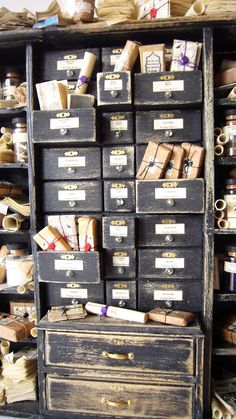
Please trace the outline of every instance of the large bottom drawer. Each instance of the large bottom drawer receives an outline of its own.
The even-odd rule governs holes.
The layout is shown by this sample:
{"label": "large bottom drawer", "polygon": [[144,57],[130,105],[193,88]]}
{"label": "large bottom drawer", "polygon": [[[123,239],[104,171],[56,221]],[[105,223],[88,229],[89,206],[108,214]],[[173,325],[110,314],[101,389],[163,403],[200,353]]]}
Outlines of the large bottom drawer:
{"label": "large bottom drawer", "polygon": [[142,418],[167,418],[178,419],[182,418],[190,419],[194,417],[193,405],[194,395],[194,386],[189,386],[151,385],[131,383],[109,382],[102,382],[82,380],[63,376],[48,375],[46,379],[46,388],[47,410],[62,411],[85,414],[101,415],[103,417],[114,415],[114,417],[126,417],[131,418],[135,417]]}

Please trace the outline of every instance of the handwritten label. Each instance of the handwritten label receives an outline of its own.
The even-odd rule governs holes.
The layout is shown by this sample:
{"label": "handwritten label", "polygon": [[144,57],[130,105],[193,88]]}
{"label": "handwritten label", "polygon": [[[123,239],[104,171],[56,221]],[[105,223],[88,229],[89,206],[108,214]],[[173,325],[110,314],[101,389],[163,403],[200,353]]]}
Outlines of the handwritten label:
{"label": "handwritten label", "polygon": [[116,267],[129,267],[130,262],[130,258],[126,256],[113,256],[112,258],[113,266]]}
{"label": "handwritten label", "polygon": [[50,128],[51,130],[56,129],[64,129],[79,128],[80,124],[79,123],[79,117],[70,117],[68,118],[61,118],[55,119],[57,118],[50,119]]}
{"label": "handwritten label", "polygon": [[85,190],[69,190],[67,191],[58,191],[58,200],[61,201],[69,201],[73,200],[78,201],[85,201],[86,199],[86,195]]}
{"label": "handwritten label", "polygon": [[112,299],[124,300],[128,300],[130,299],[130,295],[129,290],[125,290],[119,289],[120,290],[114,289],[112,291]]}
{"label": "handwritten label", "polygon": [[224,271],[230,273],[236,273],[236,263],[229,262],[225,261],[224,264]]}
{"label": "handwritten label", "polygon": [[118,131],[116,130],[123,131],[127,131],[128,127],[128,120],[111,120],[110,123],[110,131]]}
{"label": "handwritten label", "polygon": [[184,127],[184,122],[183,118],[177,118],[175,119],[154,119],[154,130],[163,130],[172,129],[170,130],[177,129],[183,129]]}
{"label": "handwritten label", "polygon": [[127,155],[111,155],[110,158],[110,166],[127,166]]}
{"label": "handwritten label", "polygon": [[110,226],[110,236],[113,237],[127,237],[128,235],[128,227],[126,226]]}
{"label": "handwritten label", "polygon": [[177,301],[182,301],[183,299],[183,291],[173,291],[165,290],[167,291],[154,290],[154,300],[165,301],[170,301],[168,300]]}
{"label": "handwritten label", "polygon": [[81,69],[82,63],[83,63],[83,59],[74,59],[70,60],[58,60],[57,63],[57,71],[75,70],[80,69]]}
{"label": "handwritten label", "polygon": [[61,288],[60,292],[61,296],[61,298],[76,298],[87,299],[88,297],[88,290],[86,289],[73,289]]}
{"label": "handwritten label", "polygon": [[128,189],[126,188],[111,188],[110,191],[110,195],[111,199],[127,199],[128,197]]}
{"label": "handwritten label", "polygon": [[117,90],[119,91],[123,89],[123,82],[120,78],[119,80],[105,80],[104,83],[104,90],[107,91]]}
{"label": "handwritten label", "polygon": [[155,224],[155,234],[161,234],[159,235],[170,234],[185,234],[185,224],[183,223],[179,223],[177,224]]}
{"label": "handwritten label", "polygon": [[120,58],[120,55],[122,54],[118,54],[116,55],[111,55],[110,58],[110,65],[114,66],[116,65]]}
{"label": "handwritten label", "polygon": [[55,270],[70,270],[79,271],[83,271],[83,261],[81,260],[62,260],[58,259],[60,260],[55,260],[54,263]]}
{"label": "handwritten label", "polygon": [[183,269],[185,266],[185,259],[183,258],[155,258],[155,268],[158,269],[175,268],[179,269]]}
{"label": "handwritten label", "polygon": [[186,199],[186,188],[155,188],[155,199]]}
{"label": "handwritten label", "polygon": [[158,92],[177,91],[184,91],[184,80],[170,80],[166,81],[154,81],[153,84],[153,92]]}
{"label": "handwritten label", "polygon": [[63,167],[85,167],[86,165],[86,163],[85,156],[80,156],[78,157],[58,157],[58,167],[62,168]]}

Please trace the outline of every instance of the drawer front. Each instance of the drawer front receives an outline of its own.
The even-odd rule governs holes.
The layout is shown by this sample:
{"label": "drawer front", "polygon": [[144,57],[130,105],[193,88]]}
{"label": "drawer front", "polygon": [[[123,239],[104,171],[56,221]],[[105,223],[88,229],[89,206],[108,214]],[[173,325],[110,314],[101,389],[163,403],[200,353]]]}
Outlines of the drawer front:
{"label": "drawer front", "polygon": [[170,182],[162,180],[156,181],[136,181],[137,211],[139,213],[204,213],[204,179],[194,179],[192,180],[182,180],[170,181]]}
{"label": "drawer front", "polygon": [[96,74],[99,70],[100,59],[99,48],[94,48],[92,49],[81,49],[59,50],[45,50],[45,51],[41,60],[40,77],[42,81],[53,80],[61,80],[65,79],[72,80],[77,80],[80,74],[81,66],[83,62],[84,54],[86,51],[96,55],[97,59],[95,63],[95,66],[92,74],[92,78],[96,78]]}
{"label": "drawer front", "polygon": [[113,249],[116,248],[135,248],[135,217],[126,216],[122,218],[120,217],[103,217],[102,223],[103,239],[103,248]]}
{"label": "drawer front", "polygon": [[154,215],[152,216],[140,216],[137,221],[138,225],[138,245],[142,247],[156,247],[160,246],[165,247],[183,247],[202,246],[202,216],[194,215],[170,215],[166,216],[162,215]]}
{"label": "drawer front", "polygon": [[126,278],[135,278],[136,274],[136,251],[133,249],[124,249],[122,252],[122,249],[116,250],[108,250],[107,248],[105,257],[106,259],[106,270],[105,277],[108,278],[121,278],[119,279]]}
{"label": "drawer front", "polygon": [[69,182],[45,182],[43,185],[43,212],[62,212],[66,211],[70,212],[79,211],[85,212],[86,211],[102,211],[102,185],[100,181],[82,181],[78,182],[73,181]]}
{"label": "drawer front", "polygon": [[134,74],[134,104],[137,106],[145,106],[178,105],[185,104],[183,105],[201,103],[202,99],[202,75],[200,71],[193,71],[189,72],[185,71],[186,72],[176,72],[172,73],[166,72],[143,74]]}
{"label": "drawer front", "polygon": [[[170,335],[166,336],[160,335],[154,337],[146,334],[135,336],[129,335],[112,335],[108,332],[98,333],[85,333],[45,331],[45,361],[46,365],[50,365],[85,369],[92,368],[95,370],[118,370],[120,375],[122,371],[125,372],[144,372],[170,374],[187,375],[191,376],[195,373],[194,348],[195,346],[193,338],[180,338]],[[128,355],[120,359],[119,354]],[[113,357],[107,354],[115,355]]]}
{"label": "drawer front", "polygon": [[102,72],[113,72],[116,64],[119,59],[122,52],[123,48],[117,47],[104,47],[106,48],[102,48],[101,54],[102,66]]}
{"label": "drawer front", "polygon": [[134,147],[130,146],[125,147],[115,147],[103,148],[103,178],[121,178],[134,177]]}
{"label": "drawer front", "polygon": [[104,210],[114,212],[126,212],[135,211],[135,185],[133,181],[122,181],[118,183],[115,179],[114,181],[104,181]]}
{"label": "drawer front", "polygon": [[161,281],[142,280],[138,281],[138,309],[141,311],[148,311],[156,307],[167,308],[171,308],[175,310],[180,310],[194,312],[200,312],[202,303],[202,285],[200,280],[192,281],[191,278],[182,281],[173,281],[169,280]]}
{"label": "drawer front", "polygon": [[42,178],[46,180],[63,180],[70,179],[74,180],[79,179],[84,179],[101,178],[101,153],[100,148],[96,147],[90,148],[64,148],[42,149]]}
{"label": "drawer front", "polygon": [[173,249],[169,248],[165,249],[143,249],[139,250],[139,277],[142,278],[175,278],[194,278],[200,278],[202,274],[202,265],[203,261],[202,248]]}
{"label": "drawer front", "polygon": [[97,74],[97,102],[98,106],[107,106],[109,105],[114,108],[121,107],[121,106],[130,108],[132,103],[131,84],[131,73],[127,71],[127,72],[100,73]]}
{"label": "drawer front", "polygon": [[47,410],[64,411],[74,413],[78,412],[82,414],[92,415],[104,417],[112,415],[112,417],[139,418],[157,418],[157,411],[159,419],[169,418],[176,419],[189,419],[195,416],[193,410],[194,402],[194,387],[189,386],[153,385],[148,385],[140,383],[106,382],[100,382],[89,380],[84,381],[74,378],[64,376],[48,375],[46,378],[46,388]]}
{"label": "drawer front", "polygon": [[201,121],[201,110],[169,110],[171,111],[162,110],[160,111],[138,111],[136,114],[136,143],[148,143],[149,140],[155,140],[167,142],[181,142],[186,141],[186,137],[190,143],[200,141],[202,136]]}
{"label": "drawer front", "polygon": [[106,281],[106,303],[109,305],[116,306],[124,308],[133,309],[137,309],[137,286],[136,281],[114,281],[108,280],[110,281]]}
{"label": "drawer front", "polygon": [[103,144],[113,144],[134,143],[134,129],[133,112],[111,112],[107,113],[103,112],[102,115],[102,136],[101,134]]}
{"label": "drawer front", "polygon": [[56,252],[37,252],[37,264],[39,275],[39,280],[47,282],[60,282],[67,283],[68,281],[82,283],[99,283],[101,278],[100,269],[100,257],[99,252],[94,251],[88,252],[73,251],[68,253],[55,251]]}
{"label": "drawer front", "polygon": [[63,111],[33,111],[33,142],[51,142],[55,141],[64,142],[76,142],[76,144],[90,142],[94,143],[96,140],[96,110],[91,108],[92,109],[74,109]]}

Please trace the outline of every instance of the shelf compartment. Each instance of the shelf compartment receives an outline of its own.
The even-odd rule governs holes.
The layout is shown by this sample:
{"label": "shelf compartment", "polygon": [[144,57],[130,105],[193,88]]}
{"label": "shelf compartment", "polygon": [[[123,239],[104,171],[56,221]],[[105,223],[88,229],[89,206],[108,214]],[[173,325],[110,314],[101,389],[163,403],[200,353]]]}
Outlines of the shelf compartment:
{"label": "shelf compartment", "polygon": [[214,301],[219,302],[236,302],[236,293],[215,293],[214,296]]}
{"label": "shelf compartment", "polygon": [[215,164],[218,165],[236,165],[236,156],[225,156],[223,157],[219,157],[215,159]]}
{"label": "shelf compartment", "polygon": [[212,351],[213,355],[220,356],[236,356],[236,345],[233,345],[225,342],[223,343],[218,344],[215,346],[213,346],[213,350]]}

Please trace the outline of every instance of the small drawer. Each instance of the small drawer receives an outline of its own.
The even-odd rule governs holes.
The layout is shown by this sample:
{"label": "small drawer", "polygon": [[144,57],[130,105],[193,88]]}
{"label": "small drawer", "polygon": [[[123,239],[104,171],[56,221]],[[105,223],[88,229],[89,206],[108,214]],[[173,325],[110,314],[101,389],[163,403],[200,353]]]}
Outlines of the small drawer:
{"label": "small drawer", "polygon": [[122,278],[135,278],[136,274],[136,251],[133,249],[118,249],[109,250],[107,249],[105,254],[106,266],[105,279]]}
{"label": "small drawer", "polygon": [[142,247],[156,247],[160,246],[165,247],[183,247],[202,246],[202,239],[203,235],[202,226],[202,216],[196,215],[169,215],[167,216],[162,215],[144,216],[140,216],[137,221],[138,225],[137,232],[138,230],[138,245]]}
{"label": "small drawer", "polygon": [[123,181],[118,183],[115,179],[114,181],[104,181],[104,210],[114,212],[128,212],[135,211],[135,190],[134,181]]}
{"label": "small drawer", "polygon": [[77,143],[94,143],[96,140],[96,111],[92,108],[87,109],[73,109],[62,111],[33,111],[33,142],[56,142]]}
{"label": "small drawer", "polygon": [[121,178],[134,177],[134,147],[130,146],[122,147],[109,147],[103,148],[103,178]]}
{"label": "small drawer", "polygon": [[99,382],[87,379],[85,380],[61,375],[47,375],[46,380],[46,391],[47,407],[48,411],[63,412],[69,417],[68,412],[74,413],[83,411],[86,417],[98,418],[98,412],[100,417],[104,418],[108,415],[117,418],[145,418],[156,419],[158,414],[158,418],[166,418],[179,419],[181,414],[181,419],[189,419],[195,417],[194,408],[194,398],[195,390],[193,386],[164,384],[146,384],[138,382],[117,382],[105,381]]}
{"label": "small drawer", "polygon": [[81,283],[99,283],[101,279],[100,266],[100,255],[98,251],[85,252],[75,251],[67,253],[68,252],[53,251],[55,252],[37,252],[37,263],[40,281],[51,282],[60,282],[67,283],[67,281]]}
{"label": "small drawer", "polygon": [[127,71],[127,72],[100,73],[97,74],[97,102],[98,106],[109,106],[115,108],[130,108],[132,104],[131,79],[131,73]]}
{"label": "small drawer", "polygon": [[202,272],[202,266],[203,260],[202,249],[193,247],[195,248],[169,249],[143,249],[139,250],[139,277],[142,278],[175,278],[201,278]]}
{"label": "small drawer", "polygon": [[135,248],[135,218],[130,216],[126,216],[124,217],[103,217],[102,222],[103,248],[111,249],[118,248]]}
{"label": "small drawer", "polygon": [[201,71],[196,71],[186,72],[182,71],[180,72],[166,72],[143,74],[134,74],[134,105],[137,106],[153,106],[151,107],[166,105],[185,105],[202,103],[202,76]]}
{"label": "small drawer", "polygon": [[182,142],[187,140],[190,142],[196,142],[201,141],[202,136],[201,115],[201,110],[169,110],[171,111],[162,110],[160,111],[140,111],[136,112],[136,143],[148,143],[149,140],[156,140],[166,142]]}
{"label": "small drawer", "polygon": [[123,50],[123,48],[117,47],[104,47],[106,48],[102,48],[101,54],[102,68],[102,72],[113,72],[115,66],[118,61]]}
{"label": "small drawer", "polygon": [[182,180],[170,181],[161,180],[153,181],[136,181],[137,211],[139,213],[204,213],[204,179]]}
{"label": "small drawer", "polygon": [[45,180],[51,180],[84,179],[101,178],[101,153],[100,148],[96,147],[90,148],[43,148],[42,153],[42,164],[41,162],[42,178]]}
{"label": "small drawer", "polygon": [[108,280],[106,283],[106,302],[108,305],[122,307],[120,308],[137,309],[137,290],[136,281],[115,281]]}
{"label": "small drawer", "polygon": [[60,213],[65,211],[72,212],[79,211],[84,212],[90,211],[94,212],[98,211],[102,211],[102,185],[101,181],[73,181],[69,182],[45,182],[43,185],[43,212],[58,212]]}
{"label": "small drawer", "polygon": [[170,281],[142,280],[138,281],[138,310],[143,311],[148,311],[157,307],[174,309],[193,312],[200,312],[202,307],[202,284],[200,280],[194,280],[193,282],[189,276],[189,279],[182,281]]}
{"label": "small drawer", "polygon": [[95,63],[94,69],[92,74],[92,78],[96,78],[96,74],[100,68],[100,54],[98,48],[94,48],[92,49],[80,49],[58,50],[46,50],[40,60],[41,64],[40,69],[40,80],[44,81],[53,80],[62,80],[66,79],[71,80],[77,80],[79,76],[84,57],[84,54],[86,51],[96,55],[97,59]]}
{"label": "small drawer", "polygon": [[103,144],[113,144],[134,143],[134,131],[133,112],[110,112],[108,113],[102,113],[102,140]]}

